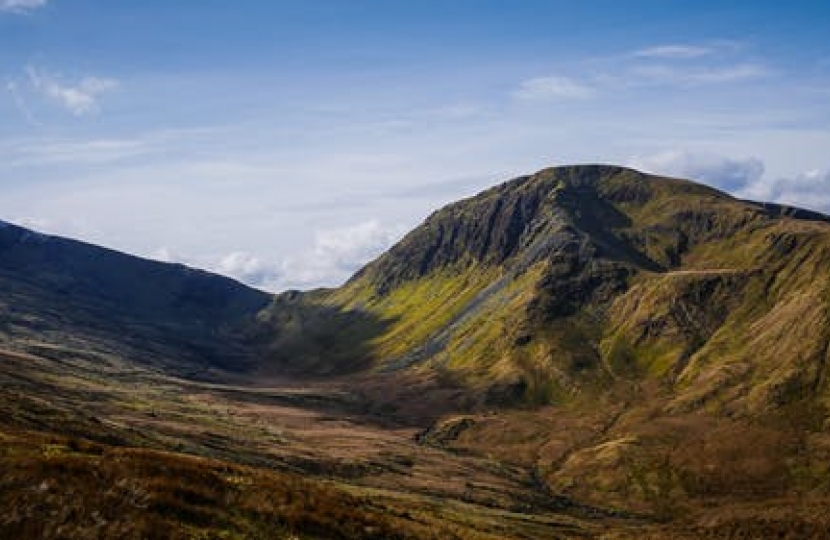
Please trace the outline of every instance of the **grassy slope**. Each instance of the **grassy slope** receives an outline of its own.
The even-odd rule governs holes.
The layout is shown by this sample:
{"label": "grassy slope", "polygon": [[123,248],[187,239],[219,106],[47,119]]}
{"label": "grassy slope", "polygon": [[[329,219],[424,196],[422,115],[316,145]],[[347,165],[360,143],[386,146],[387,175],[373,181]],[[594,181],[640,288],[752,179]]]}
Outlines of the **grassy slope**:
{"label": "grassy slope", "polygon": [[81,242],[41,234],[8,224],[0,224],[0,343],[22,350],[66,346],[90,352],[115,353],[142,365],[165,366],[178,373],[205,375],[213,368],[243,370],[254,353],[244,332],[257,312],[269,303],[271,295],[245,286],[231,279],[180,265],[147,260]]}

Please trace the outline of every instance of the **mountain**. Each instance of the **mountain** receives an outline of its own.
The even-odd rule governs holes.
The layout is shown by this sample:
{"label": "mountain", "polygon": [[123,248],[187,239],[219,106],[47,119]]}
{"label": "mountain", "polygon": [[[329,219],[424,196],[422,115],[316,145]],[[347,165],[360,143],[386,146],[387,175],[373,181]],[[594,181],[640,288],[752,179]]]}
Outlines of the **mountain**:
{"label": "mountain", "polygon": [[[529,467],[550,491],[595,504],[673,516],[690,501],[785,498],[795,493],[827,493],[830,455],[828,362],[830,337],[830,218],[818,213],[779,205],[739,200],[712,188],[684,180],[653,176],[617,166],[556,167],[510,181],[441,209],[339,289],[279,295],[266,312],[276,323],[275,353],[280,369],[321,373],[361,371],[377,382],[373,397],[391,402],[394,414],[435,420],[419,437],[426,444],[493,456]],[[356,325],[303,315],[323,310]],[[303,320],[302,332],[279,323]],[[492,411],[515,410],[508,422]],[[293,355],[278,354],[283,344],[290,344]]]}
{"label": "mountain", "polygon": [[[18,538],[51,536],[124,537],[126,530],[171,530],[169,537],[294,535],[304,538],[688,538],[830,538],[830,381],[830,216],[797,208],[742,200],[701,184],[604,164],[550,168],[515,179],[441,209],[339,288],[268,295],[233,281],[178,265],[152,262],[5,224],[0,229],[0,440],[12,450],[0,453],[0,504],[17,510],[0,519],[0,531]],[[104,493],[94,488],[96,475],[105,475],[117,487]],[[52,512],[47,520],[28,519],[46,507]]]}
{"label": "mountain", "polygon": [[[579,166],[548,169],[511,181],[439,210],[385,254],[368,265],[338,290],[282,295],[269,308],[275,320],[294,309],[325,309],[363,321],[360,330],[338,323],[330,333],[307,323],[305,339],[319,342],[315,363],[330,358],[329,370],[348,369],[343,343],[350,343],[357,367],[370,359],[377,372],[436,371],[462,381],[487,403],[556,403],[587,390],[602,392],[617,380],[660,380],[673,388],[677,408],[699,408],[715,400],[729,409],[751,411],[824,392],[830,255],[830,218],[818,213],[777,205],[742,201],[708,187],[683,180],[659,178],[616,166]],[[302,354],[283,358],[285,363],[304,361]],[[276,324],[277,334],[287,332],[285,324]]]}
{"label": "mountain", "polygon": [[42,234],[2,222],[0,226],[0,340],[27,351],[59,355],[63,349],[83,349],[89,352],[114,353],[146,365],[156,365],[194,374],[217,367],[239,370],[251,357],[250,347],[243,336],[245,323],[270,301],[270,295],[247,287],[230,279],[187,267],[146,260],[76,241]]}

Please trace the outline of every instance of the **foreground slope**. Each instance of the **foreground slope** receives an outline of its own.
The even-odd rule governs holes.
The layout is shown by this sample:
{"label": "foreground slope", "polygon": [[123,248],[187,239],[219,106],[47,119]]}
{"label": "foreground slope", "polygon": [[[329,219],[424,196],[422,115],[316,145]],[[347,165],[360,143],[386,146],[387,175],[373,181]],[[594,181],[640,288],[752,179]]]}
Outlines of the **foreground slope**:
{"label": "foreground slope", "polygon": [[[176,265],[150,261],[2,223],[0,227],[0,508],[0,538],[465,538],[496,539],[515,534],[533,537],[554,537],[598,528],[579,517],[561,514],[549,495],[532,489],[523,471],[474,456],[461,456],[416,444],[414,426],[403,426],[375,409],[358,388],[342,382],[299,385],[288,380],[275,385],[249,375],[263,361],[262,348],[274,328],[260,321],[259,312],[272,297],[222,277]],[[314,311],[316,318],[372,328],[371,323],[327,308]]]}

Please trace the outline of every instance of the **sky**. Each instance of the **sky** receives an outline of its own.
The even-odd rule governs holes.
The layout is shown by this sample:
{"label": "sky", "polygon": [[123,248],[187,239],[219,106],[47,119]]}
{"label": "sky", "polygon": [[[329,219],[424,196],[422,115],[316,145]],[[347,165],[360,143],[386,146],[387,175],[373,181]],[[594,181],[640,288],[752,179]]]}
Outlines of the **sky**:
{"label": "sky", "polygon": [[508,179],[549,166],[578,163],[612,163],[701,181],[745,198],[780,201],[830,213],[830,1],[629,0],[568,2],[551,0],[155,0],[116,2],[104,0],[0,0],[0,219],[160,260],[181,262],[222,273],[270,291],[337,285],[442,205]]}

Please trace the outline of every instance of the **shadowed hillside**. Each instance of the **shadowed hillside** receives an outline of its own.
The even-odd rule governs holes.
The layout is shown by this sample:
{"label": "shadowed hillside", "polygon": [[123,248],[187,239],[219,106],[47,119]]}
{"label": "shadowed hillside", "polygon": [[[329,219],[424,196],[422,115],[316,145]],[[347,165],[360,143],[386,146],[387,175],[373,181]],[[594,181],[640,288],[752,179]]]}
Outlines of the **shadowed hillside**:
{"label": "shadowed hillside", "polygon": [[172,367],[194,373],[213,367],[240,370],[253,356],[244,333],[258,311],[268,303],[270,296],[229,279],[186,267],[141,259],[76,241],[41,234],[8,224],[1,224],[0,232],[0,336],[13,346],[30,350],[49,350],[48,354],[60,354],[60,347],[116,353],[140,363]]}

